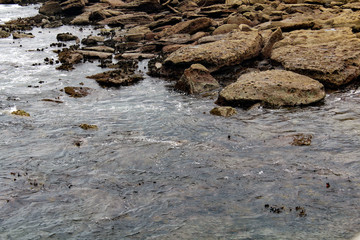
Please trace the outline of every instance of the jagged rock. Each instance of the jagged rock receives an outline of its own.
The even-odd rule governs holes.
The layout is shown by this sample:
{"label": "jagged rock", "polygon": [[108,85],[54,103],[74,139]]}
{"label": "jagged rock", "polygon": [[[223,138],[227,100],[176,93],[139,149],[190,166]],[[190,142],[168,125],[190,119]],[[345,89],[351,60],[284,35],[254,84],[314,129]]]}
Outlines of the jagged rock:
{"label": "jagged rock", "polygon": [[12,35],[13,35],[13,39],[28,38],[34,38],[35,36],[31,34],[33,33],[23,33],[13,32]]}
{"label": "jagged rock", "polygon": [[212,24],[212,22],[210,18],[202,17],[203,18],[198,18],[178,23],[173,26],[169,28],[165,29],[161,32],[159,34],[160,37],[169,36],[169,35],[186,33],[189,34],[193,34],[199,31],[205,30],[209,28]]}
{"label": "jagged rock", "polygon": [[88,46],[94,46],[98,44],[99,42],[103,42],[105,41],[104,37],[100,36],[89,36],[87,37],[88,38],[82,39],[81,43]]}
{"label": "jagged rock", "polygon": [[205,92],[206,92],[219,88],[220,86],[216,79],[212,77],[209,71],[203,65],[199,64],[192,64],[191,67],[185,70],[184,73],[178,82],[176,83],[175,88],[190,94],[199,94]]}
{"label": "jagged rock", "polygon": [[241,14],[237,13],[234,13],[229,16],[228,17],[225,21],[226,24],[238,24],[236,25],[245,24],[250,26],[254,26],[253,22],[251,21],[247,18]]}
{"label": "jagged rock", "polygon": [[265,44],[261,52],[263,56],[267,58],[270,57],[273,45],[277,42],[281,40],[282,38],[282,33],[281,28],[278,28],[278,29],[271,33],[271,34],[267,40],[266,38]]}
{"label": "jagged rock", "polygon": [[237,112],[235,108],[227,106],[222,106],[224,107],[216,107],[211,110],[210,113],[213,115],[225,117],[229,117],[235,114],[237,114]]}
{"label": "jagged rock", "polygon": [[147,24],[153,21],[153,18],[150,16],[148,14],[139,12],[140,13],[128,14],[124,14],[108,18],[98,22],[98,24],[103,25],[108,25],[114,27],[119,27],[123,26],[127,24],[131,24],[135,23],[141,25]]}
{"label": "jagged rock", "polygon": [[300,30],[285,34],[284,39],[276,43],[273,47],[271,55],[271,59],[282,64],[288,70],[298,72],[318,80],[329,87],[337,87],[348,83],[360,75],[360,41],[350,28],[339,28],[337,29],[307,30]]}
{"label": "jagged rock", "polygon": [[171,68],[173,66],[182,66],[180,67],[189,66],[195,63],[201,63],[212,72],[222,67],[239,64],[243,61],[257,56],[260,52],[262,43],[262,37],[257,31],[249,32],[243,32],[237,31],[230,34],[229,33],[225,39],[209,43],[194,46],[184,47],[172,53],[164,62],[165,65]]}
{"label": "jagged rock", "polygon": [[0,38],[6,38],[10,36],[10,33],[2,30],[0,30]]}
{"label": "jagged rock", "polygon": [[56,39],[59,41],[69,41],[78,40],[78,37],[70,33],[59,33],[58,35],[57,33]]}
{"label": "jagged rock", "polygon": [[223,34],[231,32],[232,30],[240,28],[239,27],[239,25],[235,24],[225,24],[223,25],[222,25],[215,29],[212,34],[215,35],[219,34]]}
{"label": "jagged rock", "polygon": [[58,54],[58,58],[61,63],[69,65],[73,65],[82,61],[83,59],[83,55],[79,53],[66,49],[65,49]]}
{"label": "jagged rock", "polygon": [[116,87],[123,86],[128,86],[133,84],[141,80],[143,80],[143,76],[142,76],[138,74],[134,74],[128,75],[130,74],[125,73],[121,70],[115,70],[113,71],[109,71],[102,73],[96,74],[91,76],[87,76],[87,78],[93,79],[97,81],[100,85],[105,86],[111,87],[112,86]]}
{"label": "jagged rock", "polygon": [[182,21],[182,19],[181,17],[173,16],[175,17],[171,17],[158,20],[149,24],[149,28],[152,29],[153,29],[168,25],[173,25],[178,23]]}
{"label": "jagged rock", "polygon": [[268,70],[270,71],[258,72],[251,72],[240,76],[236,82],[227,86],[220,92],[217,103],[221,105],[226,105],[247,107],[259,102],[272,106],[286,106],[305,105],[317,102],[323,99],[325,96],[324,86],[319,82],[306,76],[289,71],[281,70]]}
{"label": "jagged rock", "polygon": [[91,21],[90,20],[91,12],[85,12],[75,17],[70,23],[74,25],[86,25],[90,24]]}
{"label": "jagged rock", "polygon": [[60,4],[58,1],[47,1],[40,7],[39,12],[41,14],[43,14],[48,16],[52,16],[58,14],[60,14],[62,11]]}
{"label": "jagged rock", "polygon": [[64,88],[64,92],[70,96],[71,97],[77,98],[84,97],[90,94],[90,93],[92,89],[87,87],[71,87],[69,86]]}

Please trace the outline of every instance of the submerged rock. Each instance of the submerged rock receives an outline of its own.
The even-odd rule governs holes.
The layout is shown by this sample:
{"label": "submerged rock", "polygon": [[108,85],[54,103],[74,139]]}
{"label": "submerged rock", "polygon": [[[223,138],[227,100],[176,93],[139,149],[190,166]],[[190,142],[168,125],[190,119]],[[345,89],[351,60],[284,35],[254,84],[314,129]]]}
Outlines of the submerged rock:
{"label": "submerged rock", "polygon": [[93,79],[97,81],[100,85],[109,87],[113,86],[114,87],[124,86],[128,86],[133,84],[141,80],[143,80],[143,76],[138,74],[130,74],[125,73],[121,70],[112,70],[114,71],[109,71],[102,73],[96,74],[91,76],[87,76],[87,78]]}
{"label": "submerged rock", "polygon": [[199,64],[192,64],[191,67],[185,70],[184,73],[178,82],[176,83],[175,88],[190,94],[198,94],[209,91],[213,90],[220,87],[219,83],[217,81],[203,65]]}
{"label": "submerged rock", "polygon": [[227,106],[223,106],[225,107],[216,107],[211,110],[210,113],[213,115],[227,117],[229,117],[235,114],[237,114],[237,112],[235,108]]}
{"label": "submerged rock", "polygon": [[325,96],[324,86],[319,82],[306,76],[301,75],[290,71],[280,70],[268,70],[270,71],[258,72],[253,72],[242,75],[236,82],[226,87],[220,92],[217,103],[221,105],[227,105],[247,107],[259,102],[272,106],[286,106],[305,105],[317,102],[323,99]]}
{"label": "submerged rock", "polygon": [[225,39],[200,45],[184,47],[172,53],[164,62],[164,64],[170,67],[174,66],[188,66],[195,63],[199,63],[202,64],[212,72],[222,67],[239,64],[245,60],[258,56],[261,50],[262,38],[260,34],[256,31],[248,32],[236,31],[228,35]]}
{"label": "submerged rock", "polygon": [[90,93],[92,89],[87,87],[71,87],[69,86],[64,88],[64,92],[70,96],[71,97],[77,98],[84,97],[90,94]]}
{"label": "submerged rock", "polygon": [[79,127],[85,130],[98,130],[98,126],[96,125],[92,125],[84,123],[82,124],[80,124]]}
{"label": "submerged rock", "polygon": [[271,59],[282,64],[288,70],[297,72],[318,80],[327,86],[332,87],[337,87],[346,84],[355,79],[360,75],[360,40],[352,32],[351,28],[338,28],[338,29],[304,30],[294,31],[290,33],[284,34],[284,39],[274,44],[271,55]]}
{"label": "submerged rock", "polygon": [[17,110],[10,113],[14,115],[21,116],[30,117],[30,114],[26,112],[23,110]]}

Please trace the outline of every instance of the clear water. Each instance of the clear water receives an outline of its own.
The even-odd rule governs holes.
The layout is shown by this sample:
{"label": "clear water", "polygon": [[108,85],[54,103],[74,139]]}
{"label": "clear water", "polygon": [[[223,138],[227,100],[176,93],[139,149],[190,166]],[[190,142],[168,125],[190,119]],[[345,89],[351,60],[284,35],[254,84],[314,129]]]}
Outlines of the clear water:
{"label": "clear water", "polygon": [[[94,63],[79,64],[73,72],[56,71],[54,65],[44,65],[44,57],[57,58],[50,46],[59,32],[71,32],[82,38],[94,30],[62,27],[55,29],[33,29],[34,39],[0,39],[0,239],[350,239],[360,231],[360,121],[360,90],[339,91],[327,95],[324,105],[301,108],[237,110],[238,114],[230,119],[210,115],[214,100],[187,96],[173,91],[172,83],[148,76],[141,82],[133,86],[107,89],[99,87],[96,82],[84,77],[103,71]],[[66,86],[79,86],[80,82],[94,90],[88,97],[73,99],[59,91]],[[291,135],[298,133],[313,134],[311,146],[293,146]],[[96,131],[85,131],[77,126],[82,123],[95,124],[100,128]],[[13,109],[21,109],[31,114],[30,118],[11,115]],[[0,17],[4,10],[18,12],[17,6],[0,7]],[[270,207],[284,207],[280,213],[271,212]],[[44,102],[45,98],[58,99],[64,103]],[[306,211],[306,216],[295,210],[298,205]],[[146,62],[142,62],[139,69],[146,72]],[[43,63],[39,66],[31,66],[35,63]]]}

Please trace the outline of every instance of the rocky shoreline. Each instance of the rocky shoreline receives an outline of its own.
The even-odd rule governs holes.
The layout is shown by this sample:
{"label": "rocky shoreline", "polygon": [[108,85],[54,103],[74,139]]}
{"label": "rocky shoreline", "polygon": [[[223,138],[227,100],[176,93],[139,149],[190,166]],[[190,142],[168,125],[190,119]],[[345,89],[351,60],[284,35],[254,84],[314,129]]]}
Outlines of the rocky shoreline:
{"label": "rocky shoreline", "polygon": [[[70,71],[83,61],[99,61],[101,67],[112,68],[113,70],[87,77],[94,79],[103,87],[117,87],[135,83],[144,77],[135,72],[138,60],[149,59],[149,75],[176,81],[175,88],[189,94],[217,97],[216,103],[223,106],[242,107],[250,107],[255,103],[270,107],[308,105],[320,102],[325,98],[325,89],[338,89],[356,81],[360,74],[360,22],[360,3],[351,1],[309,0],[285,0],[281,1],[257,0],[168,0],[137,0],[133,1],[109,0],[70,0],[66,1],[35,1],[43,3],[37,16],[14,20],[0,26],[0,38],[35,38],[32,34],[27,33],[32,27],[53,28],[65,25],[95,25],[101,34],[81,39],[69,33],[65,33],[57,35],[58,46],[63,46],[62,50],[58,50],[57,70]],[[34,1],[0,1],[5,4],[11,3],[28,4]],[[65,46],[68,41],[71,45]]]}

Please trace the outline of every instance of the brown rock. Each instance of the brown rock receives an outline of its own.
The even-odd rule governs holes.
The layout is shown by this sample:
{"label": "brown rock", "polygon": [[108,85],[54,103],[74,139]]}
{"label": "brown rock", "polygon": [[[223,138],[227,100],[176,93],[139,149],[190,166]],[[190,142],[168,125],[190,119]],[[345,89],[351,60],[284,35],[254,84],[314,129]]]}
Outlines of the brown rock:
{"label": "brown rock", "polygon": [[0,38],[6,38],[10,36],[10,33],[2,30],[0,30]]}
{"label": "brown rock", "polygon": [[33,38],[36,36],[32,35],[32,33],[25,33],[13,32],[13,39],[28,38]]}
{"label": "brown rock", "polygon": [[83,123],[84,124],[80,124],[79,127],[85,130],[98,130],[98,126],[96,125],[94,125]]}
{"label": "brown rock", "polygon": [[124,14],[108,18],[105,19],[99,22],[98,23],[98,24],[103,25],[107,25],[115,27],[120,27],[125,25],[134,23],[142,25],[147,24],[153,21],[153,18],[147,14],[145,13],[135,13],[133,14]]}
{"label": "brown rock", "polygon": [[61,7],[58,1],[45,1],[41,7],[40,6],[39,13],[42,14],[49,16],[52,16],[58,14],[60,14],[62,11]]}
{"label": "brown rock", "polygon": [[104,52],[93,51],[81,50],[77,50],[76,53],[78,53],[82,55],[86,58],[99,59],[111,59],[112,57],[112,53]]}
{"label": "brown rock", "polygon": [[92,90],[91,88],[83,87],[71,87],[69,86],[64,88],[64,92],[70,96],[71,97],[77,98],[84,97],[90,94],[91,90]]}
{"label": "brown rock", "polygon": [[94,46],[90,47],[86,47],[82,48],[82,50],[93,51],[99,52],[114,53],[115,49],[111,47],[103,46]]}
{"label": "brown rock", "polygon": [[247,18],[241,14],[237,13],[233,13],[235,14],[231,14],[225,21],[225,23],[230,24],[238,24],[236,25],[245,24],[250,26],[254,26],[253,22],[251,21]]}
{"label": "brown rock", "polygon": [[88,0],[67,0],[69,1],[62,2],[60,5],[62,9],[63,12],[71,15],[75,15],[83,10],[83,9],[88,2]]}
{"label": "brown rock", "polygon": [[26,112],[23,110],[17,110],[10,113],[14,115],[21,116],[30,117],[30,114]]}
{"label": "brown rock", "polygon": [[233,32],[226,37],[225,39],[200,45],[192,46],[182,48],[172,53],[164,62],[168,67],[175,66],[173,65],[184,66],[196,63],[201,63],[211,71],[214,71],[222,67],[239,64],[243,61],[257,56],[260,52],[262,43],[262,39],[259,33],[255,31],[251,32]]}
{"label": "brown rock", "polygon": [[176,83],[175,88],[190,94],[198,94],[210,91],[219,88],[220,86],[216,79],[212,77],[209,71],[203,65],[199,64],[192,64],[191,67],[185,70],[184,73],[178,82]]}
{"label": "brown rock", "polygon": [[270,71],[258,72],[251,72],[243,75],[234,83],[224,88],[220,93],[217,103],[221,105],[227,105],[247,107],[259,102],[272,106],[286,106],[305,105],[320,101],[325,97],[325,93],[323,85],[317,81],[305,76],[293,72],[281,70],[268,70]]}
{"label": "brown rock", "polygon": [[280,28],[279,28],[273,32],[272,33],[269,38],[265,41],[265,44],[261,52],[264,57],[269,58],[271,54],[272,48],[274,44],[282,39],[282,32]]}
{"label": "brown rock", "polygon": [[78,40],[78,37],[74,35],[73,35],[70,33],[59,33],[58,35],[57,33],[56,39],[59,41],[69,41]]}
{"label": "brown rock", "polygon": [[131,85],[141,80],[143,80],[143,78],[141,75],[135,74],[130,75],[125,73],[121,70],[116,70],[112,71],[109,71],[86,77],[88,78],[96,80],[100,85],[109,87],[114,86],[114,87],[127,86]]}
{"label": "brown rock", "polygon": [[237,112],[235,108],[227,106],[222,106],[224,107],[216,107],[211,110],[210,113],[213,115],[225,117],[229,117],[235,114],[237,114]]}
{"label": "brown rock", "polygon": [[203,18],[198,18],[178,23],[171,27],[163,30],[159,35],[161,37],[168,36],[174,34],[182,34],[180,33],[194,34],[199,31],[205,30],[211,26],[212,22],[210,18],[202,17]]}
{"label": "brown rock", "polygon": [[215,35],[219,34],[223,34],[228,33],[235,29],[238,29],[239,25],[235,24],[226,24],[222,25],[215,29],[212,34]]}
{"label": "brown rock", "polygon": [[74,25],[86,25],[90,24],[91,21],[90,20],[91,12],[85,12],[75,17],[70,23]]}
{"label": "brown rock", "polygon": [[345,84],[357,78],[360,74],[360,41],[350,28],[340,28],[336,29],[308,30],[295,31],[284,35],[284,39],[276,43],[273,47],[271,55],[271,59],[282,64],[288,70],[298,72],[318,80],[329,87],[337,87]]}

